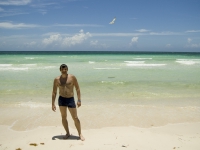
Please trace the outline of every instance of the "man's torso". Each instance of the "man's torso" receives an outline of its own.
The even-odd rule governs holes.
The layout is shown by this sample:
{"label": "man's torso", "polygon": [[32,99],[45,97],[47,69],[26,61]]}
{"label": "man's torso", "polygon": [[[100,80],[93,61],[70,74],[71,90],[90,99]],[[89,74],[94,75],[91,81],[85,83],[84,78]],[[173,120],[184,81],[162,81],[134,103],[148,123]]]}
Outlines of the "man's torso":
{"label": "man's torso", "polygon": [[[57,85],[58,88],[59,86],[59,95],[63,97],[70,98],[70,97],[74,97],[74,93],[73,88],[74,90],[74,84],[73,75],[69,74],[68,73],[67,80],[65,79],[66,80],[62,79],[62,77],[60,76],[56,77]],[[67,82],[62,82],[65,81]]]}

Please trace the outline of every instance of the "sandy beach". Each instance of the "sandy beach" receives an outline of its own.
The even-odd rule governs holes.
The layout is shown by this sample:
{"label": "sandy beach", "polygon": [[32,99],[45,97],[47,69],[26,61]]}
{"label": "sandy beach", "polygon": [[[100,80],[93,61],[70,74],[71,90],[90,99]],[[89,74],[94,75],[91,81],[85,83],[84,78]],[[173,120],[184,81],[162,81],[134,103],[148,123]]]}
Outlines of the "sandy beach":
{"label": "sandy beach", "polygon": [[[198,108],[194,107],[188,108],[178,106],[161,106],[157,107],[143,106],[116,105],[106,105],[108,106],[96,105],[90,106],[84,105],[77,109],[82,128],[82,133],[86,140],[84,141],[79,140],[78,134],[72,119],[68,111],[67,110],[68,116],[67,116],[71,135],[69,139],[64,140],[65,131],[62,125],[60,113],[58,107],[55,113],[51,110],[50,105],[45,104],[23,103],[24,105],[20,104],[10,105],[1,105],[0,110],[1,115],[0,124],[0,150],[23,150],[27,149],[50,150],[58,149],[61,150],[72,149],[76,150],[80,149],[89,150],[116,150],[120,149],[141,150],[171,150],[175,149],[186,150],[200,150],[200,125],[198,112]],[[195,113],[193,117],[185,112]]]}
{"label": "sandy beach", "polygon": [[77,132],[74,128],[70,128],[71,134],[70,138],[66,140],[62,140],[65,133],[62,126],[43,127],[39,127],[33,130],[23,131],[16,131],[12,130],[9,126],[0,126],[0,130],[1,134],[0,139],[0,150],[9,150],[14,149],[23,150],[27,149],[32,150],[52,150],[57,149],[61,150],[72,149],[76,150],[80,149],[91,150],[119,150],[123,149],[140,150],[171,150],[175,149],[182,150],[200,150],[200,122],[196,123],[191,123],[171,124],[164,126],[158,127],[144,128],[140,128],[132,126],[122,127],[108,127],[99,129],[95,129],[83,130],[82,132],[86,139],[85,141],[78,140]]}

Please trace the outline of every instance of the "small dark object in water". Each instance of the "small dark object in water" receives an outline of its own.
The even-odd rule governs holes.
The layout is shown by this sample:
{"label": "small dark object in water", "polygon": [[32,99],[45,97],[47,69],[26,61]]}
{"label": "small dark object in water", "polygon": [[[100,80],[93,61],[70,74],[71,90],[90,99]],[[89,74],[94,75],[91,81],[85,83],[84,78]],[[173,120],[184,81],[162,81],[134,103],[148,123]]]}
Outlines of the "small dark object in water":
{"label": "small dark object in water", "polygon": [[107,77],[110,78],[116,78],[114,77]]}
{"label": "small dark object in water", "polygon": [[37,144],[35,143],[30,143],[31,146],[37,146]]}

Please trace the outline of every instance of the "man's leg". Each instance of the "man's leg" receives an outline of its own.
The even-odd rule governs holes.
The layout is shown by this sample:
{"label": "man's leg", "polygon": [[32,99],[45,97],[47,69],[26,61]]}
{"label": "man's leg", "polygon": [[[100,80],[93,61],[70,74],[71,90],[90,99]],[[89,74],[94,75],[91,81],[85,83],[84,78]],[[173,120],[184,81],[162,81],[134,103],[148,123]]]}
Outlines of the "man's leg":
{"label": "man's leg", "polygon": [[67,117],[67,107],[65,106],[59,106],[61,114],[62,119],[62,123],[66,131],[66,137],[64,138],[68,138],[70,136],[68,124]]}
{"label": "man's leg", "polygon": [[75,108],[70,108],[68,107],[69,110],[73,119],[77,130],[80,138],[83,142],[85,139],[81,133],[81,127],[80,120],[78,118],[77,113],[77,109]]}

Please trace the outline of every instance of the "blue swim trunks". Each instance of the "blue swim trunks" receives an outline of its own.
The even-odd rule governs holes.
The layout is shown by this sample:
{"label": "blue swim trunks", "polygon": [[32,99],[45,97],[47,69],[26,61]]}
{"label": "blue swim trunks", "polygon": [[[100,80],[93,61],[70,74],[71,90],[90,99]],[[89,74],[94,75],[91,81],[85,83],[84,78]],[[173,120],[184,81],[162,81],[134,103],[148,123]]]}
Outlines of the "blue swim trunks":
{"label": "blue swim trunks", "polygon": [[58,101],[58,105],[61,106],[65,106],[71,108],[76,108],[76,103],[75,105],[74,97],[68,98],[64,98],[66,97],[59,96]]}

